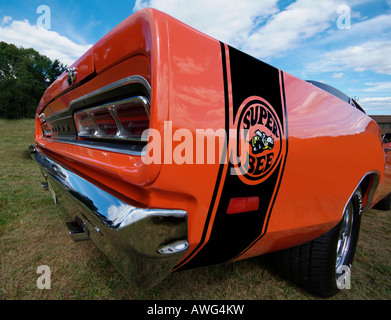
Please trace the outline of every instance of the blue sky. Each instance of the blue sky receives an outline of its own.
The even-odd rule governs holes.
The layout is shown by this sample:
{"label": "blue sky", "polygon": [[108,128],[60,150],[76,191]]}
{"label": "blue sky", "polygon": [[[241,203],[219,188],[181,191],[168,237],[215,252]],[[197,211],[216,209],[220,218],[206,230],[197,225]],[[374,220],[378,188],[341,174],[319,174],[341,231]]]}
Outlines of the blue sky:
{"label": "blue sky", "polygon": [[[287,1],[269,0],[191,0],[114,0],[110,1],[36,0],[0,0],[0,41],[12,42],[19,46],[32,47],[53,59],[57,58],[64,63],[69,65],[85,52],[88,48],[133,12],[145,7],[154,7],[169,14],[211,36],[216,38],[300,78],[322,81],[336,87],[349,95],[357,98],[368,114],[391,114],[391,0],[324,0],[320,1],[306,0]],[[50,8],[50,29],[37,28],[37,23],[44,12],[37,13],[37,8],[44,4]]]}

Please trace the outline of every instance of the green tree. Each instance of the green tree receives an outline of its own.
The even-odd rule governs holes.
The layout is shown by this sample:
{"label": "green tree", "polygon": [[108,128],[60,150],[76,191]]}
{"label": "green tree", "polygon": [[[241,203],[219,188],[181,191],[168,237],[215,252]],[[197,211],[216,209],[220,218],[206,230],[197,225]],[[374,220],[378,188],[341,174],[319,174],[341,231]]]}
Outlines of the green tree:
{"label": "green tree", "polygon": [[31,48],[27,49],[3,42],[0,42],[0,118],[18,119],[28,117],[34,117],[37,106],[42,95],[48,86],[65,70],[65,66],[57,60],[52,61],[47,57],[40,54],[35,50]]}

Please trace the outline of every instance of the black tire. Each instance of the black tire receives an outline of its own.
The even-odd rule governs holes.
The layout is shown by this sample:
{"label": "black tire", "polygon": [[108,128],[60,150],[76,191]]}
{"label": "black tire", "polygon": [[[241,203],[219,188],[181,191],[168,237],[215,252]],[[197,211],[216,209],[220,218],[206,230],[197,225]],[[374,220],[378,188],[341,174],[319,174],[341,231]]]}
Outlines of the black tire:
{"label": "black tire", "polygon": [[378,210],[387,211],[391,209],[391,194],[390,194],[387,196],[375,205],[373,208]]}
{"label": "black tire", "polygon": [[[362,205],[362,195],[359,188],[352,197],[346,208],[342,219],[339,224],[323,235],[309,242],[302,245],[280,251],[273,254],[273,260],[276,270],[285,278],[315,295],[325,298],[331,297],[338,293],[343,287],[347,288],[350,283],[342,282],[337,283],[337,280],[350,280],[350,270],[354,257],[359,234]],[[342,239],[342,235],[347,233],[348,230],[350,237]],[[350,225],[352,229],[347,229]]]}

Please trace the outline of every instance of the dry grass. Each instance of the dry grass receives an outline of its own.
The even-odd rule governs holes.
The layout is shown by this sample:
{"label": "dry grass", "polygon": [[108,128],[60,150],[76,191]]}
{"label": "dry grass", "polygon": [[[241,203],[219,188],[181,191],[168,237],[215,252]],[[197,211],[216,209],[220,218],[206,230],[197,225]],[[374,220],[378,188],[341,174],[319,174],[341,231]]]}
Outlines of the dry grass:
{"label": "dry grass", "polygon": [[[75,243],[68,235],[64,222],[69,218],[60,206],[54,206],[51,197],[40,188],[41,175],[36,165],[30,158],[26,148],[33,143],[33,120],[11,121],[0,120],[0,167],[1,172],[0,195],[0,299],[14,300],[47,299],[61,300],[88,299],[162,299],[265,300],[308,300],[317,299],[276,275],[270,265],[267,257],[260,257],[232,264],[214,266],[172,274],[159,285],[149,290],[144,291],[129,286],[110,264],[102,253],[90,242]],[[333,299],[337,300],[368,299],[391,300],[391,251],[390,246],[391,212],[371,210],[364,215],[352,278],[352,289],[343,291]],[[51,290],[38,290],[36,283],[39,276],[36,271],[39,265],[48,265],[51,271]]]}

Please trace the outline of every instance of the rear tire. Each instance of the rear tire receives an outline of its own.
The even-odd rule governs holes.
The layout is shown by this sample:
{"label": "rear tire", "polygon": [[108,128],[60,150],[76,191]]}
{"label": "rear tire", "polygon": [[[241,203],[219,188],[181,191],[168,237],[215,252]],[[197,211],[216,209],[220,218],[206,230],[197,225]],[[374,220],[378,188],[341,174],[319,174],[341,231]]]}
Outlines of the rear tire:
{"label": "rear tire", "polygon": [[309,242],[302,245],[280,251],[273,254],[273,261],[278,272],[284,277],[313,294],[325,298],[333,296],[339,292],[343,288],[348,288],[350,277],[350,269],[353,261],[359,234],[362,205],[362,197],[361,190],[357,189],[345,209],[344,215],[339,223],[329,231],[321,236]]}
{"label": "rear tire", "polygon": [[374,206],[374,209],[385,211],[387,211],[391,209],[391,194],[390,194],[387,196],[379,202]]}

